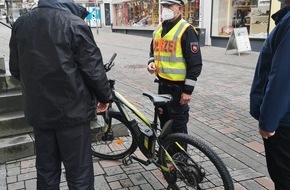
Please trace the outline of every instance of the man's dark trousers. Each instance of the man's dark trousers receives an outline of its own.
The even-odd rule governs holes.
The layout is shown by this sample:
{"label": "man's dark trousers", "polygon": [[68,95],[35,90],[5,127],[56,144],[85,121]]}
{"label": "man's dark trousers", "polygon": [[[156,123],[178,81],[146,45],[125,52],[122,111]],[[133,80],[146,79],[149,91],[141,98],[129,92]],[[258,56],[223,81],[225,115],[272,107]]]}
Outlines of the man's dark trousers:
{"label": "man's dark trousers", "polygon": [[266,156],[267,165],[269,173],[271,177],[271,178],[275,184],[275,190],[290,190],[290,128],[288,127],[279,127],[276,131],[275,135],[267,139],[264,139],[264,143]]}
{"label": "man's dark trousers", "polygon": [[49,129],[45,130],[34,127],[36,154],[37,182],[37,190],[59,190],[59,186],[61,173],[61,161],[65,167],[67,183],[70,190],[94,190],[94,178],[91,148],[90,128],[90,124],[88,121],[87,123],[72,127],[66,127],[54,129]]}

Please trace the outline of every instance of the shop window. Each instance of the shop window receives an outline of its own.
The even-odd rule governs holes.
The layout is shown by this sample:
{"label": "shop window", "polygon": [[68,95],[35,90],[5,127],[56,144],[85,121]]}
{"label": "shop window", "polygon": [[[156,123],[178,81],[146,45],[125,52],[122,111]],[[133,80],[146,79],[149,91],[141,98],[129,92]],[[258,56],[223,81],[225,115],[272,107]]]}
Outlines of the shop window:
{"label": "shop window", "polygon": [[234,28],[245,27],[248,29],[249,37],[258,38],[266,38],[268,34],[268,30],[270,15],[270,0],[213,0],[212,25],[212,36],[217,36],[221,37],[230,35]]}
{"label": "shop window", "polygon": [[158,0],[135,0],[133,1],[127,1],[119,4],[115,4],[115,22],[114,22],[116,26],[133,26],[131,27],[139,26],[141,27],[152,26],[154,27],[158,25],[159,11],[159,7]]}
{"label": "shop window", "polygon": [[188,1],[188,4],[185,5],[183,11],[183,18],[189,22],[191,24],[196,27],[199,27],[200,24],[199,9],[200,0],[191,0],[193,1]]}

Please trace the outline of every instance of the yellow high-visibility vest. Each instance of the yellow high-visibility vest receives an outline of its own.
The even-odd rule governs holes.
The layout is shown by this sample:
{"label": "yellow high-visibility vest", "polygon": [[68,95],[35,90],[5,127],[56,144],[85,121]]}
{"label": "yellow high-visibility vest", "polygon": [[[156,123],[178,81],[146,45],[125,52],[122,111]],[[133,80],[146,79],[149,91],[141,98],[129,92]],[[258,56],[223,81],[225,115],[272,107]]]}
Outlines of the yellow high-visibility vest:
{"label": "yellow high-visibility vest", "polygon": [[159,25],[155,30],[153,34],[153,41],[154,59],[156,66],[157,71],[157,75],[165,79],[172,81],[185,81],[186,77],[186,63],[183,57],[182,49],[181,44],[181,38],[186,29],[190,26],[185,20],[181,19],[164,37],[161,37],[162,29],[162,24]]}

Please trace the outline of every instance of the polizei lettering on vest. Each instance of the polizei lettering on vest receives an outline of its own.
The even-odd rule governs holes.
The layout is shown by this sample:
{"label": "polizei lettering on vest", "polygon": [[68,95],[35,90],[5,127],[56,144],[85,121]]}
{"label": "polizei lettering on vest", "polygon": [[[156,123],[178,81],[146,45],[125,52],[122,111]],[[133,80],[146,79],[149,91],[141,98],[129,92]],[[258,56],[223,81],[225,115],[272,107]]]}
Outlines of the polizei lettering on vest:
{"label": "polizei lettering on vest", "polygon": [[154,40],[154,42],[153,47],[155,52],[159,52],[175,54],[176,48],[176,40],[167,40],[162,39],[158,40]]}

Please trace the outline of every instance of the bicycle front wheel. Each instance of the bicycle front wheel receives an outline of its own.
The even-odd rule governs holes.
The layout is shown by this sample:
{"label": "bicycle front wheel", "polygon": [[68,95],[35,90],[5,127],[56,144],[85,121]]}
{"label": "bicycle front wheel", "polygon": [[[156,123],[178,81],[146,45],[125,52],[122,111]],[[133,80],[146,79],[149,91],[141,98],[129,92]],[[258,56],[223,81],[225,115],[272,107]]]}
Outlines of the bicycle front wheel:
{"label": "bicycle front wheel", "polygon": [[98,115],[97,119],[91,126],[91,135],[92,139],[91,146],[93,156],[95,156],[103,159],[112,160],[121,159],[128,155],[133,153],[137,149],[137,145],[134,138],[132,137],[132,133],[131,128],[126,125],[122,117],[118,116],[114,116],[107,119],[102,115]]}
{"label": "bicycle front wheel", "polygon": [[[175,133],[168,136],[162,143],[164,150],[160,147],[160,160],[163,166],[166,166],[170,171],[163,171],[164,176],[169,185],[168,184],[168,188],[173,190],[178,189],[186,189],[190,190],[194,189],[198,190],[200,189],[204,190],[208,189],[223,190],[233,190],[234,188],[233,182],[231,177],[226,167],[222,161],[217,155],[210,147],[200,140],[190,135],[186,134],[179,133]],[[165,149],[173,159],[173,162],[166,156]]]}

